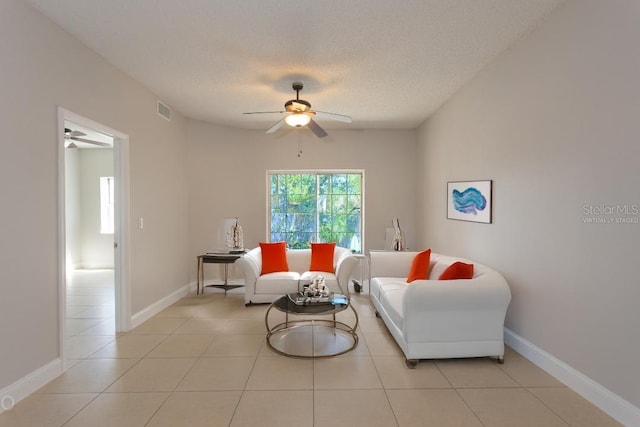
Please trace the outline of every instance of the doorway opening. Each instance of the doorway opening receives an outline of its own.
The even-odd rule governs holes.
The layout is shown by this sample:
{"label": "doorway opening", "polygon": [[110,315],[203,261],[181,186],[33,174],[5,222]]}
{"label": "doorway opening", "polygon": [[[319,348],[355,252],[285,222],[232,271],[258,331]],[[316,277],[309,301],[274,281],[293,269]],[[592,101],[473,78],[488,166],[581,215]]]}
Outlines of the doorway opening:
{"label": "doorway opening", "polygon": [[59,108],[59,191],[60,219],[59,223],[60,305],[60,351],[64,370],[75,361],[87,358],[114,340],[117,332],[129,330],[130,324],[128,242],[129,219],[128,136],[116,130],[66,110]]}

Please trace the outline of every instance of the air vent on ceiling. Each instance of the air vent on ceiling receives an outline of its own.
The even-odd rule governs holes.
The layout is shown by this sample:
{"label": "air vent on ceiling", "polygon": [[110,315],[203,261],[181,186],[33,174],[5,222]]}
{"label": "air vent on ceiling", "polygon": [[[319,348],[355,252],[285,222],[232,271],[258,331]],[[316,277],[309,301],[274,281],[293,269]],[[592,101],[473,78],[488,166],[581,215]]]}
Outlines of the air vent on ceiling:
{"label": "air vent on ceiling", "polygon": [[157,114],[164,118],[168,121],[170,121],[170,116],[171,112],[170,107],[160,101],[158,101],[157,106]]}

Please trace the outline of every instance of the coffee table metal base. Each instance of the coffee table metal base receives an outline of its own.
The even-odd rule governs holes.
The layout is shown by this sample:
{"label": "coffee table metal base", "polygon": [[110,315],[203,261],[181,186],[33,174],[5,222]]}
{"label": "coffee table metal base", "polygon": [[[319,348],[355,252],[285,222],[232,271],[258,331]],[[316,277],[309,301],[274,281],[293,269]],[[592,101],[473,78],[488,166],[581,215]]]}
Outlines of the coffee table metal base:
{"label": "coffee table metal base", "polygon": [[267,331],[266,342],[273,351],[284,356],[300,358],[318,358],[331,357],[346,353],[354,349],[358,343],[358,337],[355,331],[358,323],[358,315],[354,308],[349,305],[355,317],[353,326],[337,320],[335,312],[326,314],[330,319],[318,319],[317,316],[322,313],[316,313],[313,319],[303,319],[289,320],[289,313],[285,311],[285,321],[271,326],[269,322],[269,313],[276,305],[272,303],[265,315],[265,320]]}

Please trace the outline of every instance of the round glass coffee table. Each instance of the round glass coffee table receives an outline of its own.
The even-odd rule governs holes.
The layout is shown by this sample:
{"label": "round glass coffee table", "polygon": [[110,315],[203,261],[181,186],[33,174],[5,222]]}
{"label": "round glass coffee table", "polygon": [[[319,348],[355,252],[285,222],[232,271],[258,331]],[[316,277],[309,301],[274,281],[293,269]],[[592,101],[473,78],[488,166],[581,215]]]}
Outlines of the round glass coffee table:
{"label": "round glass coffee table", "polygon": [[[277,353],[285,356],[303,358],[320,358],[340,355],[352,350],[357,346],[358,337],[355,331],[359,322],[357,313],[346,297],[337,298],[332,302],[311,302],[303,304],[295,304],[295,296],[284,295],[273,302],[267,310],[265,320],[267,331],[266,341],[270,348]],[[342,312],[350,308],[353,313],[353,326],[336,319],[336,314]],[[269,321],[270,314],[274,308],[279,311],[284,313],[284,320],[272,325]]]}

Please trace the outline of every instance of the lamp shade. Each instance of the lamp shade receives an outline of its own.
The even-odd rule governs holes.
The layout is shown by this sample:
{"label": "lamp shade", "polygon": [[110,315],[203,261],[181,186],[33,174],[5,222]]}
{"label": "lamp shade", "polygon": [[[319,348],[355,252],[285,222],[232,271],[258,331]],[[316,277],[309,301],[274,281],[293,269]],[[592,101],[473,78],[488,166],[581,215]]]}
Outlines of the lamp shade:
{"label": "lamp shade", "polygon": [[310,116],[301,112],[293,113],[289,115],[285,118],[285,122],[292,127],[299,127],[307,125],[310,122],[311,118]]}

